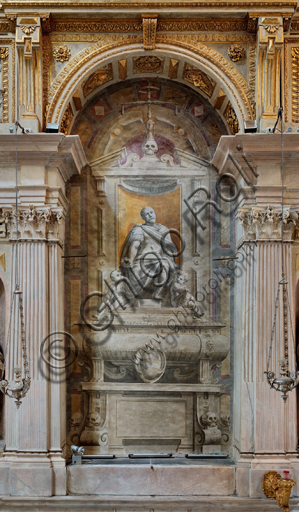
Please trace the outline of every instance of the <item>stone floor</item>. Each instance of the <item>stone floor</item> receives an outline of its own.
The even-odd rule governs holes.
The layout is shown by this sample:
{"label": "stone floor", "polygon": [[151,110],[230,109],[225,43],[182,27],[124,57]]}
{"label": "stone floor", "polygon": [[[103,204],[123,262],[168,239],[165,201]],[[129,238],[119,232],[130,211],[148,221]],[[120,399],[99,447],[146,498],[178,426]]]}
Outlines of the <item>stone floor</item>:
{"label": "stone floor", "polygon": [[[91,511],[96,512],[221,512],[225,511],[248,512],[256,511],[263,512],[278,512],[281,510],[274,499],[255,499],[232,497],[196,497],[184,498],[169,496],[171,497],[162,497],[146,496],[140,497],[132,496],[118,497],[116,498],[112,497],[107,498],[89,495],[91,496],[74,496],[43,498],[30,498],[0,497],[0,508],[1,512],[17,512],[21,511],[32,512],[87,512]],[[290,501],[290,512],[299,511],[298,498]]]}

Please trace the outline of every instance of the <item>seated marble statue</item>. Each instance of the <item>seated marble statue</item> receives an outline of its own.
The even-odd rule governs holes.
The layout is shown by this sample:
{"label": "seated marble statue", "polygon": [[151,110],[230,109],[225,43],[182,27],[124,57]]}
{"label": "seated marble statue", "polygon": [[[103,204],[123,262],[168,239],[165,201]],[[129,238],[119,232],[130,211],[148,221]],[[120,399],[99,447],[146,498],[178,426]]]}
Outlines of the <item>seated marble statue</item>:
{"label": "seated marble statue", "polygon": [[120,266],[122,273],[129,281],[134,291],[135,297],[149,298],[159,300],[163,300],[165,293],[165,289],[169,287],[176,268],[175,261],[177,254],[177,249],[171,238],[168,228],[160,224],[156,223],[156,215],[154,209],[150,207],[146,207],[141,210],[140,214],[145,224],[138,224],[133,227],[126,239],[122,250]]}

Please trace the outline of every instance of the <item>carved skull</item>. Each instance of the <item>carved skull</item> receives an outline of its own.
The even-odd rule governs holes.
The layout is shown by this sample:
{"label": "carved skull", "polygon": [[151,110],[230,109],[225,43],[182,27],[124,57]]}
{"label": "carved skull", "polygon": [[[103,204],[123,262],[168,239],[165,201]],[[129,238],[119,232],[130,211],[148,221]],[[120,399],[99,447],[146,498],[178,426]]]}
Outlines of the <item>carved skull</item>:
{"label": "carved skull", "polygon": [[219,416],[220,416],[220,420],[221,424],[222,427],[228,429],[230,428],[230,416],[228,414],[221,412]]}
{"label": "carved skull", "polygon": [[201,416],[201,421],[204,427],[206,428],[210,428],[217,427],[217,418],[215,413],[211,412],[207,412]]}
{"label": "carved skull", "polygon": [[89,413],[86,420],[86,424],[87,426],[92,428],[95,429],[99,427],[101,418],[99,414],[92,412],[93,413]]}
{"label": "carved skull", "polygon": [[155,154],[158,150],[158,147],[156,142],[153,138],[152,140],[147,140],[143,143],[142,148],[142,149],[145,154],[150,156]]}
{"label": "carved skull", "polygon": [[83,419],[83,415],[80,413],[74,413],[71,418],[70,422],[70,426],[73,427],[78,427],[81,423]]}

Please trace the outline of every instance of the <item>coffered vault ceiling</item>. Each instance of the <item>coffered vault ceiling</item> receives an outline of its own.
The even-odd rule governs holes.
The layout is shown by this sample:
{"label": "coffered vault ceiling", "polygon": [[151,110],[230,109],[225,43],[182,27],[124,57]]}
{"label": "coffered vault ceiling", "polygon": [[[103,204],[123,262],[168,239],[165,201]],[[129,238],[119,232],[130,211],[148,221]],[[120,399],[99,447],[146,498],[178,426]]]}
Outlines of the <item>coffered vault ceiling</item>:
{"label": "coffered vault ceiling", "polygon": [[[226,111],[222,116],[200,93],[186,85],[164,78],[154,77],[135,78],[109,85],[92,95],[92,88],[97,86],[97,79],[95,72],[93,76],[88,78],[82,85],[83,96],[92,96],[81,109],[81,95],[79,91],[75,94],[62,123],[62,128],[73,134],[79,134],[87,157],[89,161],[119,149],[124,146],[128,152],[137,152],[144,139],[144,130],[143,125],[147,115],[147,86],[151,89],[151,111],[152,117],[155,122],[155,136],[159,138],[159,146],[165,146],[164,151],[168,152],[166,146],[170,152],[173,145],[181,149],[203,157],[209,159],[213,154],[221,136],[230,133],[225,120]],[[217,84],[202,72],[197,82],[206,90],[206,95],[212,95]],[[225,94],[218,90],[216,104],[220,111],[226,98]],[[109,77],[109,65],[105,71],[101,69],[102,77]]]}

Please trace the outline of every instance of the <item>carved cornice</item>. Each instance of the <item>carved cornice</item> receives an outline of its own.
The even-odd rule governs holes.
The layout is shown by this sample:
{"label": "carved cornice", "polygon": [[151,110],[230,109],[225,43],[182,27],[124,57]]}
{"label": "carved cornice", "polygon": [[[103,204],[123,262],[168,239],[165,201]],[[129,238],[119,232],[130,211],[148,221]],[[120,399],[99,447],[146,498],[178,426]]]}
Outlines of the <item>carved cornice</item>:
{"label": "carved cornice", "polygon": [[[39,241],[51,240],[56,241],[60,241],[59,232],[59,225],[61,224],[63,217],[63,211],[61,207],[52,211],[51,207],[36,208],[32,205],[27,208],[19,208],[18,215],[18,225],[19,239],[22,241],[28,241],[32,240]],[[17,217],[15,209],[11,209],[3,208],[5,223],[7,224],[10,235],[10,240],[16,240],[16,221]]]}
{"label": "carved cornice", "polygon": [[244,231],[244,236],[242,237],[242,241],[255,240],[280,240],[281,236],[282,216],[283,218],[283,225],[284,239],[286,242],[294,239],[298,225],[298,211],[294,211],[290,206],[285,206],[283,215],[280,207],[274,207],[270,205],[266,207],[259,207],[255,206],[250,209],[241,207],[237,213],[237,218],[239,219]]}
{"label": "carved cornice", "polygon": [[286,11],[293,11],[297,5],[297,0],[281,1],[274,1],[270,3],[262,0],[255,2],[251,0],[231,0],[220,2],[216,0],[212,1],[172,1],[156,2],[156,1],[140,3],[141,2],[129,2],[117,1],[113,2],[95,0],[93,1],[85,1],[75,2],[71,0],[37,0],[33,1],[23,0],[2,0],[2,6],[5,10],[6,5],[11,9],[37,9],[41,7],[54,11],[58,11],[62,8],[70,8],[79,11],[93,10],[96,8],[113,10],[117,9],[132,10],[159,9],[163,8],[172,10],[189,8],[197,11],[201,9],[208,9],[213,8],[219,11],[226,12],[227,8],[236,9],[240,8],[243,12],[250,11],[253,7],[258,10],[259,9],[263,11],[268,8],[268,14],[275,9]]}
{"label": "carved cornice", "polygon": [[[49,23],[49,30],[52,32],[107,32],[141,32],[143,28],[142,20],[138,19],[84,19],[80,20],[76,19],[51,19]],[[157,31],[161,32],[166,31],[181,32],[214,31],[225,32],[237,31],[242,32],[247,30],[248,20],[236,18],[229,18],[223,19],[219,18],[205,19],[186,19],[158,19],[157,24]]]}

